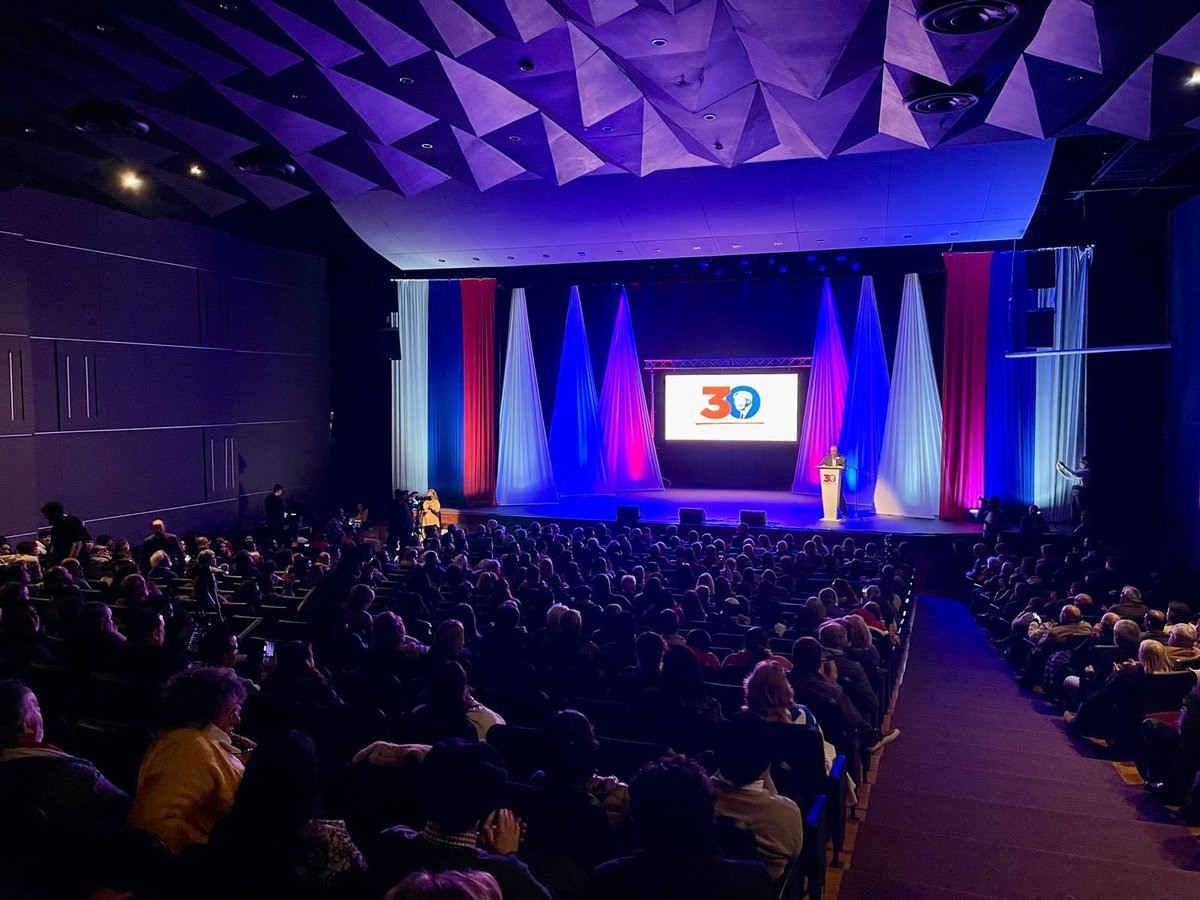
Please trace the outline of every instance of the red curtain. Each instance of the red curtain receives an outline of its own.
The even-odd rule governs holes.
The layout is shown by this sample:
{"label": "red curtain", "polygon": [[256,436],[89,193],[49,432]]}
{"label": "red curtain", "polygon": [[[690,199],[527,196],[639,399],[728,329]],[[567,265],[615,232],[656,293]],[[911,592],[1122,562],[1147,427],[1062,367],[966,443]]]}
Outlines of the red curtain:
{"label": "red curtain", "polygon": [[494,502],[496,469],[495,384],[495,279],[465,279],[461,281],[462,313],[464,416],[464,493],[468,501],[490,505]]}
{"label": "red curtain", "polygon": [[942,400],[943,409],[942,464],[940,511],[941,518],[966,518],[970,508],[976,507],[984,486],[984,464],[987,358],[987,334],[991,252],[975,253],[948,253],[943,255],[947,271]]}

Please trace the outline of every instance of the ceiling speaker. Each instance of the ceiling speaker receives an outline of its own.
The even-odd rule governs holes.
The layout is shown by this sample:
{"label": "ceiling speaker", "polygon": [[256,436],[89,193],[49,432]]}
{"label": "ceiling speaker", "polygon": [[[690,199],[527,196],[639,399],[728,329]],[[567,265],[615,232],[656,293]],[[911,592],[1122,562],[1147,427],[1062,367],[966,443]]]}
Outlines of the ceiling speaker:
{"label": "ceiling speaker", "polygon": [[1019,16],[1020,8],[1017,3],[1004,0],[937,0],[927,4],[917,18],[925,29],[933,34],[954,35],[964,35],[975,34],[1007,26]]}

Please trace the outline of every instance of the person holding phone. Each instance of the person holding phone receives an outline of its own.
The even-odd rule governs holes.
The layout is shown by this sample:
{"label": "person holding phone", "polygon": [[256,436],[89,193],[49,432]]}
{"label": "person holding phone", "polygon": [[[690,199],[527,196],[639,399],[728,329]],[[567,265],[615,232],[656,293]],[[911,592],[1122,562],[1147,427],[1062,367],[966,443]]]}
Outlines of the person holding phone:
{"label": "person holding phone", "polygon": [[406,873],[421,869],[431,872],[478,870],[494,875],[506,900],[549,900],[551,894],[515,855],[521,844],[524,824],[509,810],[500,807],[509,781],[502,757],[491,745],[455,739],[434,744],[421,764],[420,773],[429,817],[420,833],[401,825],[382,832],[377,843],[377,853],[371,858],[371,868],[382,893]]}

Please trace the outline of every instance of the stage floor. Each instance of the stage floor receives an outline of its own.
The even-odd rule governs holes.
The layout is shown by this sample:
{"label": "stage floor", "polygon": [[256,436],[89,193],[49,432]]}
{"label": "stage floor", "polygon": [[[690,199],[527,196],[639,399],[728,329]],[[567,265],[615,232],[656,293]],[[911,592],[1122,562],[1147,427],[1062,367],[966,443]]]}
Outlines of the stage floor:
{"label": "stage floor", "polygon": [[456,511],[463,525],[477,524],[481,519],[554,521],[561,524],[604,521],[615,522],[617,506],[638,506],[641,521],[657,524],[677,523],[679,507],[697,507],[706,510],[705,526],[733,527],[738,524],[740,510],[764,510],[769,529],[793,529],[811,531],[890,533],[910,535],[968,535],[981,533],[979,523],[887,516],[868,512],[837,522],[821,522],[821,504],[818,497],[777,491],[697,489],[671,489],[663,491],[628,492],[612,496],[585,496],[561,498],[557,503],[520,506],[463,508]]}

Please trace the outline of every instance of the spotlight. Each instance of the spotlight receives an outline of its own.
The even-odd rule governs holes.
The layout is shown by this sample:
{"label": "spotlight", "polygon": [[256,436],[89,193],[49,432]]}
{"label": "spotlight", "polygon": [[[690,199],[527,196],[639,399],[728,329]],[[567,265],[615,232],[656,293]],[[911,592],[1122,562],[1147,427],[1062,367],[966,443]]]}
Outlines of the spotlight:
{"label": "spotlight", "polygon": [[1186,85],[1191,86],[1196,86],[1200,85],[1200,66],[1199,68],[1194,69],[1191,75],[1186,82]]}
{"label": "spotlight", "polygon": [[531,72],[534,70],[535,66],[534,62],[529,57],[525,57],[519,60],[518,65],[519,69],[523,72]]}
{"label": "spotlight", "polygon": [[719,141],[714,142],[713,146],[715,150],[719,151],[724,149],[723,143]]}
{"label": "spotlight", "polygon": [[126,171],[120,177],[121,186],[127,190],[136,191],[142,186],[143,180],[138,174],[132,171]]}
{"label": "spotlight", "polygon": [[193,177],[198,178],[203,177],[204,173],[203,169],[199,164],[193,163],[188,167],[188,174]]}

